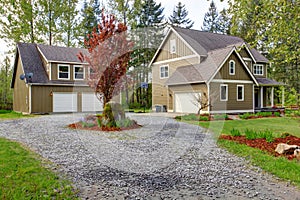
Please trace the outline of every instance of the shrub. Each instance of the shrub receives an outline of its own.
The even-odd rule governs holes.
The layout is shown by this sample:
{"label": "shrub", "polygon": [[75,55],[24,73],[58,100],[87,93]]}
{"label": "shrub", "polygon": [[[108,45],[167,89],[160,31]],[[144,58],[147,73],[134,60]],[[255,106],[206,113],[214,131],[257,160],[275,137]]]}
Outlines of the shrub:
{"label": "shrub", "polygon": [[209,116],[206,116],[200,115],[199,120],[202,121],[209,121]]}
{"label": "shrub", "polygon": [[238,130],[233,128],[230,132],[232,136],[235,136],[233,137],[237,136],[241,136],[241,132]]}
{"label": "shrub", "polygon": [[274,116],[276,117],[280,117],[280,115],[281,117],[280,112],[274,112]]}
{"label": "shrub", "polygon": [[269,117],[273,116],[272,112],[259,112],[255,114],[257,115],[255,116],[262,117]]}
{"label": "shrub", "polygon": [[274,137],[272,132],[270,130],[266,130],[264,134],[265,134],[265,138],[268,143],[269,141],[269,143],[274,141]]}
{"label": "shrub", "polygon": [[133,126],[135,124],[137,124],[137,122],[128,118],[125,119],[117,121],[116,122],[117,127],[121,128],[125,128]]}
{"label": "shrub", "polygon": [[175,116],[176,121],[177,120],[181,120],[182,117],[180,116]]}
{"label": "shrub", "polygon": [[96,125],[94,123],[86,122],[82,121],[82,123],[81,121],[82,127],[87,127],[88,128],[93,127]]}
{"label": "shrub", "polygon": [[247,139],[252,140],[257,138],[257,132],[253,131],[255,130],[246,129],[245,131],[245,135]]}

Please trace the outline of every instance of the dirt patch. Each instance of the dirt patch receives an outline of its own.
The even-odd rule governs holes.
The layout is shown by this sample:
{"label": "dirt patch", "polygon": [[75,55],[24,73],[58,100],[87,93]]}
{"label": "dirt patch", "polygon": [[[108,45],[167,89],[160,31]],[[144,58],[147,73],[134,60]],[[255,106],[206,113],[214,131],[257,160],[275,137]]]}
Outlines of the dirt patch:
{"label": "dirt patch", "polygon": [[295,157],[293,153],[295,152],[291,151],[293,152],[288,152],[284,154],[279,154],[276,152],[275,151],[276,148],[279,143],[285,143],[291,145],[296,145],[300,146],[300,138],[293,136],[288,136],[284,138],[275,138],[273,142],[267,142],[266,139],[256,139],[250,140],[245,138],[247,137],[243,136],[234,136],[226,135],[222,135],[221,134],[220,139],[235,141],[241,144],[246,144],[246,145],[251,147],[260,149],[264,151],[266,151],[272,155],[277,157],[279,156],[283,156],[290,160],[294,159]]}

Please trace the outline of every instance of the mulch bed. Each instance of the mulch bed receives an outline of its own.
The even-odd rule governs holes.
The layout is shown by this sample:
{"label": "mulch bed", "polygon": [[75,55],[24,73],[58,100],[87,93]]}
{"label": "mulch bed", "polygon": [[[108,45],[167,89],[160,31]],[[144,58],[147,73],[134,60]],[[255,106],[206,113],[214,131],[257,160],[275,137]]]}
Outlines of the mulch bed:
{"label": "mulch bed", "polygon": [[141,125],[137,124],[135,124],[129,127],[120,128],[118,127],[100,127],[96,125],[92,127],[84,127],[83,128],[82,123],[78,122],[77,123],[73,123],[68,125],[69,128],[74,129],[88,130],[99,131],[118,131],[129,130],[138,128],[142,127]]}
{"label": "mulch bed", "polygon": [[235,141],[241,144],[245,144],[248,146],[255,148],[261,149],[261,150],[269,152],[272,155],[277,157],[279,156],[283,156],[290,160],[294,159],[295,157],[293,153],[295,152],[291,151],[293,152],[288,152],[285,154],[278,154],[275,150],[277,146],[277,144],[281,143],[285,143],[291,145],[296,145],[300,146],[300,138],[293,136],[290,135],[284,138],[275,138],[273,142],[270,143],[265,140],[267,139],[256,139],[250,140],[245,138],[247,137],[243,136],[236,136],[226,135],[222,135],[221,134],[220,139]]}

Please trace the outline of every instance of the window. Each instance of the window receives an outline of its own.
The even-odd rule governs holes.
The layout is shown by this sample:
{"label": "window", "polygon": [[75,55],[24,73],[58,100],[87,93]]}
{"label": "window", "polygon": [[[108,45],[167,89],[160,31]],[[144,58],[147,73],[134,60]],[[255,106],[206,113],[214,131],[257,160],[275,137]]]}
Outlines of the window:
{"label": "window", "polygon": [[83,80],[84,78],[84,70],[83,66],[74,66],[74,80]]}
{"label": "window", "polygon": [[68,65],[58,65],[58,79],[62,79],[69,80],[70,78],[70,66]]}
{"label": "window", "polygon": [[253,67],[254,76],[255,75],[263,75],[264,71],[263,73],[263,65],[259,64],[255,64]]}
{"label": "window", "polygon": [[163,66],[161,66],[160,69],[160,78],[168,78],[169,74],[169,66],[167,65]]}
{"label": "window", "polygon": [[173,39],[171,40],[170,41],[170,53],[172,54],[176,53],[176,41],[177,40]]}
{"label": "window", "polygon": [[228,85],[226,84],[221,84],[220,87],[220,101],[227,101],[228,99]]}
{"label": "window", "polygon": [[229,74],[231,75],[235,75],[235,63],[232,59],[229,63]]}
{"label": "window", "polygon": [[237,101],[244,101],[244,85],[237,85]]}

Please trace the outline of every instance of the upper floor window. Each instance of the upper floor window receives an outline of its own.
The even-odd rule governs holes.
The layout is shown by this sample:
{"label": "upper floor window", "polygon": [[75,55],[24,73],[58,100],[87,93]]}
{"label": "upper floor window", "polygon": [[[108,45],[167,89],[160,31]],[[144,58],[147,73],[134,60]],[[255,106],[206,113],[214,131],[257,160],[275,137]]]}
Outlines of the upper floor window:
{"label": "upper floor window", "polygon": [[165,66],[161,66],[160,69],[160,78],[168,78],[169,76],[169,66],[167,65],[163,65]]}
{"label": "upper floor window", "polygon": [[58,65],[58,79],[62,79],[69,80],[70,78],[70,65]]}
{"label": "upper floor window", "polygon": [[235,75],[235,62],[232,60],[230,60],[229,65],[229,74],[231,75]]}
{"label": "upper floor window", "polygon": [[176,41],[177,40],[173,39],[171,40],[170,41],[170,53],[172,54],[176,53]]}
{"label": "upper floor window", "polygon": [[83,66],[74,66],[74,80],[83,80],[84,78],[84,70]]}
{"label": "upper floor window", "polygon": [[263,65],[259,64],[255,64],[253,67],[253,71],[254,75],[263,75],[264,74]]}
{"label": "upper floor window", "polygon": [[228,99],[228,85],[226,84],[221,84],[220,87],[220,101],[227,101]]}
{"label": "upper floor window", "polygon": [[237,85],[237,101],[244,101],[244,85]]}

